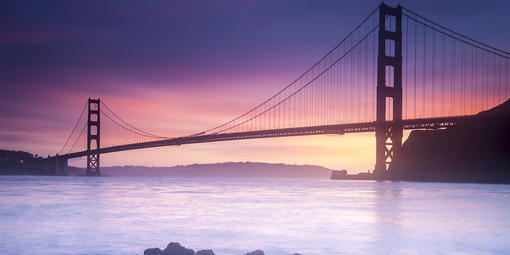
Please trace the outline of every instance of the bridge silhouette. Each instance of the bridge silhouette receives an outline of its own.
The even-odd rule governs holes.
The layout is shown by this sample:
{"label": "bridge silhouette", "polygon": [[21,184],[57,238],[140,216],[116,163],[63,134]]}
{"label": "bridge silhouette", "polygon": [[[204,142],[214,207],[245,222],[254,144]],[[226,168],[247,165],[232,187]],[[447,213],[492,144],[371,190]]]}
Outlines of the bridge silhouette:
{"label": "bridge silhouette", "polygon": [[48,158],[49,168],[59,174],[65,170],[69,158],[87,157],[87,175],[100,175],[100,154],[155,147],[260,138],[368,132],[375,132],[376,142],[376,159],[374,173],[379,178],[384,178],[389,165],[402,148],[403,130],[447,128],[470,119],[478,112],[489,109],[508,99],[510,91],[510,53],[456,32],[399,5],[394,8],[383,3],[375,9],[339,43],[296,79],[265,101],[230,121],[198,133],[179,137],[167,137],[153,134],[137,128],[125,121],[101,100],[89,98],[65,143],[57,155]]}

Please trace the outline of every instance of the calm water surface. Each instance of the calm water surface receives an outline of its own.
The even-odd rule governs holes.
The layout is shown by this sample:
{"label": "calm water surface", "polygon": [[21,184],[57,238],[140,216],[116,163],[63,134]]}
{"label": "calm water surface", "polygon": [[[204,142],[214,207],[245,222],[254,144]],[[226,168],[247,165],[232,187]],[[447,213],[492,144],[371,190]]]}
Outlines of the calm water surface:
{"label": "calm water surface", "polygon": [[110,177],[100,178],[76,177],[0,176],[0,254],[143,254],[143,249],[151,247],[165,247],[168,242],[175,241],[195,250],[210,248],[220,255],[241,255],[251,250],[262,249],[269,255],[289,254],[297,252],[307,255],[344,254],[510,254],[510,185],[497,185],[389,182],[311,180],[227,179],[190,179],[134,177]]}

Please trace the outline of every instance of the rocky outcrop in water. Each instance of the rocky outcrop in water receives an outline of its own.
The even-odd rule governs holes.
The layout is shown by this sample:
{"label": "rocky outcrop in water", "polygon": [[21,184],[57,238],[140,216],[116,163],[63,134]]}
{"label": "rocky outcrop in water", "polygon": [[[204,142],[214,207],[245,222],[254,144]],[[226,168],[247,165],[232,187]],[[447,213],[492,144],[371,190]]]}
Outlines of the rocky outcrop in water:
{"label": "rocky outcrop in water", "polygon": [[[211,250],[200,250],[195,253],[192,249],[189,249],[182,246],[178,243],[174,242],[170,242],[164,250],[162,250],[158,248],[149,248],[144,251],[144,255],[215,255],[215,253]],[[244,255],[265,255],[263,251],[261,250],[254,250],[256,251],[249,252]],[[302,254],[295,253],[291,255],[300,255]]]}

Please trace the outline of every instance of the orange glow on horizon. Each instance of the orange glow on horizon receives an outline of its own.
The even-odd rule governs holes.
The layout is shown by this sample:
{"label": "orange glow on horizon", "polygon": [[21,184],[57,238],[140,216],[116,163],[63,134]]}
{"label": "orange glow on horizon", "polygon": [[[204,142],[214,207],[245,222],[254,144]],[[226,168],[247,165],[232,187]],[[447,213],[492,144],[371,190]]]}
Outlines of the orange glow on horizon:
{"label": "orange glow on horizon", "polygon": [[[352,173],[365,172],[373,169],[375,162],[375,140],[374,133],[361,133],[357,134],[335,135],[324,135],[278,138],[272,138],[208,143],[144,149],[106,154],[102,155],[102,166],[127,165],[164,166],[185,165],[199,163],[240,162],[248,161],[255,162],[280,163],[306,165],[317,165],[337,170],[345,169]],[[85,158],[70,160],[70,165],[83,167],[85,163]],[[408,137],[410,131],[404,131],[404,140]]]}

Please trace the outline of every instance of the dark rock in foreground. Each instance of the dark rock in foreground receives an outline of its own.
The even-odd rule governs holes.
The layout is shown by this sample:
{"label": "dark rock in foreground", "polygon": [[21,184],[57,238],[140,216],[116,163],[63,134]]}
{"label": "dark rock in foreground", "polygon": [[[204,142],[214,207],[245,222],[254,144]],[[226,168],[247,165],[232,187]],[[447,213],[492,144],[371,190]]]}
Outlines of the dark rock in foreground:
{"label": "dark rock in foreground", "polygon": [[213,251],[211,250],[201,250],[197,251],[196,255],[215,255]]}
{"label": "dark rock in foreground", "polygon": [[150,249],[146,249],[144,252],[144,255],[161,255],[162,253],[162,251],[158,248],[148,248]]}
{"label": "dark rock in foreground", "polygon": [[[151,248],[147,249],[144,251],[144,255],[215,255],[215,253],[211,250],[200,250],[195,253],[192,249],[189,249],[182,246],[178,243],[174,242],[170,242],[164,250],[160,250],[159,248]],[[257,250],[244,254],[247,255],[265,255],[263,251],[261,250]],[[292,255],[300,255],[302,254],[295,253]]]}
{"label": "dark rock in foreground", "polygon": [[191,249],[186,248],[182,246],[178,243],[174,242],[170,242],[167,246],[165,250],[164,249],[162,255],[195,255],[195,252]]}
{"label": "dark rock in foreground", "polygon": [[246,254],[244,255],[265,255],[263,251],[259,250],[255,250],[257,251],[253,251]]}

